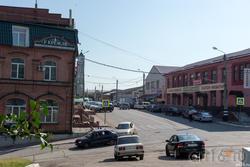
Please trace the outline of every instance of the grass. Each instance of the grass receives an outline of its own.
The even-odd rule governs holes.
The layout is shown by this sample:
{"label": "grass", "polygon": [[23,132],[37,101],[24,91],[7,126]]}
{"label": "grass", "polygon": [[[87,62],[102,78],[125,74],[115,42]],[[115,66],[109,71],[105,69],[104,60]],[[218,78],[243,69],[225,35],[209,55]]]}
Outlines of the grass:
{"label": "grass", "polygon": [[32,161],[26,159],[18,158],[10,158],[6,159],[0,159],[0,167],[24,167],[32,163]]}

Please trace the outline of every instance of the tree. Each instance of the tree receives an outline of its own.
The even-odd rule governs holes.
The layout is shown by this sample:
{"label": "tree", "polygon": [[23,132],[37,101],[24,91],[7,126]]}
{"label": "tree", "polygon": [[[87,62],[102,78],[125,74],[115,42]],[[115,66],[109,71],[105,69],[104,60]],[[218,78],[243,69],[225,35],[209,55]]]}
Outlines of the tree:
{"label": "tree", "polygon": [[49,133],[43,133],[41,129],[41,114],[44,115],[48,115],[48,110],[47,103],[42,101],[38,101],[30,100],[30,105],[31,111],[29,112],[22,112],[21,111],[19,115],[14,114],[10,114],[4,115],[6,114],[0,114],[0,133],[8,136],[12,138],[13,142],[14,141],[18,138],[24,139],[29,137],[30,141],[33,137],[41,141],[40,142],[41,149],[45,149],[43,148],[48,147],[52,150],[53,150],[53,145],[48,142],[49,137]]}

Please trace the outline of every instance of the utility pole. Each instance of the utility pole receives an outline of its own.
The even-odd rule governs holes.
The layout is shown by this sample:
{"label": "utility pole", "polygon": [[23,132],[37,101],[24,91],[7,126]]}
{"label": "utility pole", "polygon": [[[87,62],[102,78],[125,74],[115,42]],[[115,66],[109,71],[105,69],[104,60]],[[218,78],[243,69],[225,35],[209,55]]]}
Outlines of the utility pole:
{"label": "utility pole", "polygon": [[145,94],[145,73],[143,71],[143,97]]}
{"label": "utility pole", "polygon": [[96,87],[95,85],[94,94],[94,100],[96,100]]}
{"label": "utility pole", "polygon": [[101,93],[101,99],[103,99],[103,86],[102,84]]}
{"label": "utility pole", "polygon": [[118,80],[116,80],[116,103],[118,103]]}
{"label": "utility pole", "polygon": [[83,71],[83,94],[82,92],[83,99],[84,101],[85,95],[85,56],[83,53],[83,63],[82,61],[83,69],[82,67]]}

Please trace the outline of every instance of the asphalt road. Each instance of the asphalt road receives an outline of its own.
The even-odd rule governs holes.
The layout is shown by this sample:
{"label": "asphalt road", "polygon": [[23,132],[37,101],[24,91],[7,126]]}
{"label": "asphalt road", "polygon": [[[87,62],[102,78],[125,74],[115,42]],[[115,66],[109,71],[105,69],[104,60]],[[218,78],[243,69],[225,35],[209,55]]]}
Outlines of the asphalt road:
{"label": "asphalt road", "polygon": [[[115,161],[113,157],[113,146],[88,149],[78,149],[70,142],[74,142],[74,140],[69,140],[64,144],[56,145],[54,151],[45,150],[41,151],[36,147],[30,147],[19,149],[0,156],[0,158],[12,157],[15,156],[23,157],[39,162],[41,166],[48,167],[57,166],[62,167],[71,166],[75,167],[80,166],[91,166],[89,167],[98,166],[102,167],[111,166],[117,167],[138,166],[174,166],[224,166],[231,167],[240,166],[241,160],[241,148],[244,146],[250,146],[250,129],[220,124],[215,122],[211,123],[189,122],[188,120],[181,117],[172,117],[157,113],[151,113],[135,110],[119,110],[115,109],[113,113],[107,113],[107,123],[114,127],[120,122],[125,121],[130,121],[134,122],[141,140],[144,145],[145,151],[145,156],[143,161],[139,161],[135,159],[131,159],[119,161]],[[192,133],[196,134],[205,140],[207,152],[206,159],[199,161],[192,161],[184,159],[178,160],[165,156],[165,140],[175,133]],[[98,113],[97,116],[102,119],[104,119],[104,113]]]}

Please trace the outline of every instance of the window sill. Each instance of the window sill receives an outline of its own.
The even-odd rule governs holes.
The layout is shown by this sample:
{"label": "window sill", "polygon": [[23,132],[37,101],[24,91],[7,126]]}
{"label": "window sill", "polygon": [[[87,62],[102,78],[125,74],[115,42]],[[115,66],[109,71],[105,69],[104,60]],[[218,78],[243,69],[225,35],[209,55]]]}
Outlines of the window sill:
{"label": "window sill", "polygon": [[43,122],[40,124],[44,125],[48,125],[51,124],[58,125],[60,123],[56,122]]}

